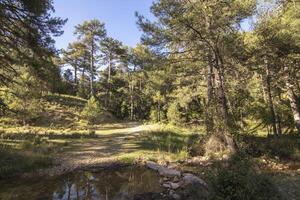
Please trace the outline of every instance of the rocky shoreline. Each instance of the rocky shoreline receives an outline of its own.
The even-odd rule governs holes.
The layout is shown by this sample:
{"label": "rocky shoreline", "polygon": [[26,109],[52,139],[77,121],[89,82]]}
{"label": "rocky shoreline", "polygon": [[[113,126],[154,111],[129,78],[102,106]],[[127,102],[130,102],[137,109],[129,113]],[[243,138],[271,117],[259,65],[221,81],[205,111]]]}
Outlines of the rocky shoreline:
{"label": "rocky shoreline", "polygon": [[[161,194],[161,198],[155,197],[158,199],[166,199],[183,200],[206,199],[208,195],[208,186],[206,182],[197,176],[190,173],[183,173],[175,169],[175,166],[163,166],[151,161],[146,161],[145,164],[146,167],[157,172],[162,178],[161,184],[166,190],[165,194]],[[138,198],[134,200],[138,200]],[[154,199],[156,198],[151,198]]]}

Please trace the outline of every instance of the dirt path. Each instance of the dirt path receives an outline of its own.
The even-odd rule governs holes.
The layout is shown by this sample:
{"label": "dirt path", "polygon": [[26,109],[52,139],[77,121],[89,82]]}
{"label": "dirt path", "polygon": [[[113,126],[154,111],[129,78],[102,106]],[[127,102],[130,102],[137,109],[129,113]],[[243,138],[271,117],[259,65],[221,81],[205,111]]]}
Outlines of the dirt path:
{"label": "dirt path", "polygon": [[[97,137],[89,139],[82,139],[72,140],[69,145],[65,147],[63,151],[56,156],[55,161],[55,167],[50,169],[46,170],[46,173],[52,175],[62,174],[77,169],[92,167],[102,167],[109,166],[117,164],[120,156],[125,154],[134,152],[140,150],[140,146],[137,139],[142,132],[153,129],[153,125],[142,125],[138,123],[128,123],[124,125],[117,124],[111,127],[105,127],[95,131]],[[41,172],[45,174],[45,171]]]}

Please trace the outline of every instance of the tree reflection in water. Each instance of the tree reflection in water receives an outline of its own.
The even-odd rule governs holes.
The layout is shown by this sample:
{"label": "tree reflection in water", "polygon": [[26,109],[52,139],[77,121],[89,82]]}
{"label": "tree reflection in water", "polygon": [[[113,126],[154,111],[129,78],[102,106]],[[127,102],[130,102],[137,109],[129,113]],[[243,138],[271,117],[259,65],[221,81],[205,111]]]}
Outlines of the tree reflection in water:
{"label": "tree reflection in water", "polygon": [[131,200],[135,194],[141,194],[149,192],[160,192],[162,189],[159,183],[159,178],[155,172],[143,168],[133,167],[119,169],[104,170],[97,172],[81,171],[58,177],[49,177],[26,179],[20,179],[0,181],[0,199],[11,200],[47,199],[60,200]]}

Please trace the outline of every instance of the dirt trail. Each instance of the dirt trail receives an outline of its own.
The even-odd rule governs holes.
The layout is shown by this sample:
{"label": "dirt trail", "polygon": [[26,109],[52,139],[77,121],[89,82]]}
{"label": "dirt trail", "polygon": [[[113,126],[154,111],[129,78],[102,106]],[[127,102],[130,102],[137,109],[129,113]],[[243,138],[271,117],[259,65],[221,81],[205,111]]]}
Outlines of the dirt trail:
{"label": "dirt trail", "polygon": [[114,165],[118,163],[118,156],[123,154],[130,153],[137,151],[140,147],[137,139],[143,131],[151,130],[153,127],[153,125],[143,125],[136,123],[130,123],[120,127],[119,126],[107,127],[102,129],[96,130],[97,138],[85,139],[80,139],[74,140],[60,153],[59,153],[55,159],[55,167],[52,168],[45,171],[41,171],[41,173],[46,173],[52,175],[62,174],[77,169],[92,167],[102,167]]}

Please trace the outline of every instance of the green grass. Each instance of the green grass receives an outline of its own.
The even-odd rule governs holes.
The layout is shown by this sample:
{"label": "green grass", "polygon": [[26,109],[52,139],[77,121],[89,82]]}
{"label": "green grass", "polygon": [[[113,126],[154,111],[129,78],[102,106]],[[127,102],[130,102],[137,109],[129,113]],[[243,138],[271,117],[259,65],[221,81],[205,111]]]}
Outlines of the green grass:
{"label": "green grass", "polygon": [[64,140],[51,140],[47,137],[35,135],[34,137],[31,135],[22,134],[14,137],[7,138],[2,136],[0,143],[0,178],[4,178],[28,172],[32,172],[38,169],[50,167],[52,166],[54,156],[64,147],[69,144]]}
{"label": "green grass", "polygon": [[50,94],[52,95],[48,95],[44,96],[44,100],[45,99],[49,102],[59,103],[60,104],[68,106],[74,106],[83,107],[87,100],[79,97],[75,96],[60,94]]}
{"label": "green grass", "polygon": [[23,152],[16,150],[7,148],[3,149],[4,148],[0,149],[0,178],[4,178],[16,175],[20,173],[29,172],[42,168],[45,168],[51,166],[52,162],[52,160],[50,156],[42,153],[39,153],[31,151],[21,151]]}

